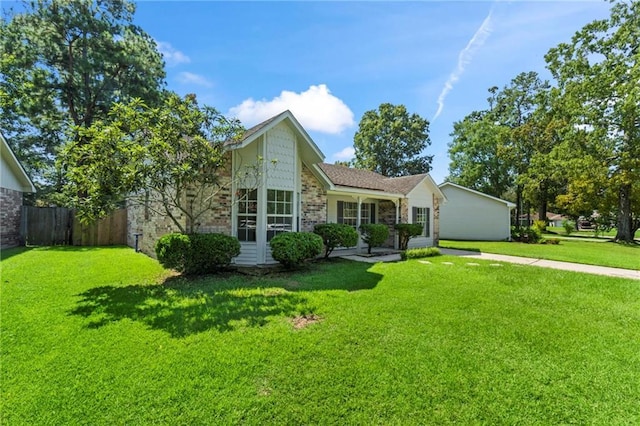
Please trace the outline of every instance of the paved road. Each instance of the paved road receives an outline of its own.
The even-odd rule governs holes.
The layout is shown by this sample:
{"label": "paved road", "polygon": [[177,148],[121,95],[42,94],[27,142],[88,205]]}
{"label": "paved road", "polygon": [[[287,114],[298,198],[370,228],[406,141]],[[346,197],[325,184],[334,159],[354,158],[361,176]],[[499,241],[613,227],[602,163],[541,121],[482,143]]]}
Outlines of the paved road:
{"label": "paved road", "polygon": [[633,270],[600,266],[573,263],[540,259],[488,253],[483,253],[460,250],[440,248],[442,254],[452,255],[470,258],[490,260],[541,267],[601,275],[628,278],[640,280],[640,270]]}

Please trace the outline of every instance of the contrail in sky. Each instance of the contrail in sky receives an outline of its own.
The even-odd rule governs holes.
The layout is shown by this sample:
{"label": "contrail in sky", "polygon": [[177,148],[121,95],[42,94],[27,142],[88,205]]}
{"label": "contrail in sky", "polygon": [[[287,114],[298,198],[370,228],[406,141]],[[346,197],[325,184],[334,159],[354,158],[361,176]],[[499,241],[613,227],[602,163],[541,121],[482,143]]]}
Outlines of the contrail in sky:
{"label": "contrail in sky", "polygon": [[443,88],[437,100],[438,106],[437,111],[432,120],[435,121],[441,113],[444,107],[444,102],[448,94],[453,88],[454,83],[456,83],[464,72],[467,65],[469,65],[476,50],[484,44],[492,32],[491,21],[493,11],[493,7],[473,36],[469,41],[465,48],[459,53],[457,67],[450,75]]}

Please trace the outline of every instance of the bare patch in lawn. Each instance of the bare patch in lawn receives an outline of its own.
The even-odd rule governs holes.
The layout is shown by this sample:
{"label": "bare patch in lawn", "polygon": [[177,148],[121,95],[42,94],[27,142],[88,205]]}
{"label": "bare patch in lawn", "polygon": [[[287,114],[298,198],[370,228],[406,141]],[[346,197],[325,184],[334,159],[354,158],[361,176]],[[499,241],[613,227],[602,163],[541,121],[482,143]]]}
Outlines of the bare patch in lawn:
{"label": "bare patch in lawn", "polygon": [[303,315],[297,316],[292,319],[292,323],[295,329],[301,329],[306,327],[311,324],[316,323],[322,320],[322,318],[315,314],[307,314]]}

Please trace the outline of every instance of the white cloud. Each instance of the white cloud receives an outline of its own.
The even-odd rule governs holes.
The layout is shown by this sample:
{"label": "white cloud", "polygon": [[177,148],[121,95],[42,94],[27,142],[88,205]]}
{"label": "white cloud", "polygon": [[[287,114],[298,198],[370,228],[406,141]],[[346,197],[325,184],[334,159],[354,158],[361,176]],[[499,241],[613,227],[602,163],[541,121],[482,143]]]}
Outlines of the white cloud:
{"label": "white cloud", "polygon": [[474,54],[486,41],[491,34],[492,30],[491,21],[493,12],[493,8],[489,13],[473,36],[469,41],[464,49],[459,53],[457,66],[449,76],[437,100],[438,106],[437,111],[432,120],[435,121],[441,113],[444,107],[445,100],[448,94],[453,88],[453,86],[459,79],[464,72],[466,67],[470,64]]}
{"label": "white cloud", "polygon": [[189,72],[182,72],[178,74],[177,79],[180,83],[185,84],[191,84],[206,87],[208,88],[213,87],[213,83],[210,82],[206,77],[196,74]]}
{"label": "white cloud", "polygon": [[351,160],[355,155],[355,151],[354,147],[350,146],[345,148],[338,152],[333,154],[332,157],[334,160],[345,161]]}
{"label": "white cloud", "polygon": [[191,61],[187,55],[180,51],[174,48],[171,44],[166,42],[156,41],[158,47],[158,51],[162,54],[165,61],[168,66],[173,66],[184,63],[190,63]]}
{"label": "white cloud", "polygon": [[247,126],[251,126],[289,109],[306,130],[315,131],[330,134],[338,134],[347,128],[354,125],[354,114],[344,102],[332,94],[325,84],[319,85],[311,85],[308,90],[300,93],[285,90],[278,96],[270,100],[263,99],[257,101],[251,98],[245,100],[240,104],[230,109],[228,114],[238,118]]}

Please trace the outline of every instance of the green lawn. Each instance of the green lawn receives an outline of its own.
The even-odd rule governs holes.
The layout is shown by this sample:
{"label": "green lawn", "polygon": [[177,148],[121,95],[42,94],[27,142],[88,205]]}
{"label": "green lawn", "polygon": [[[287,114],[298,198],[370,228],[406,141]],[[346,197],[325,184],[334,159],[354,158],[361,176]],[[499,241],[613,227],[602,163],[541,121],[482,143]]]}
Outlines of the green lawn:
{"label": "green lawn", "polygon": [[[127,248],[39,248],[4,252],[1,265],[0,424],[256,424],[568,424],[639,424],[640,420],[640,287],[636,281],[505,264],[501,266],[449,256],[403,262],[373,265],[343,261],[316,264],[303,272],[259,277],[238,276],[212,277],[191,281],[165,275],[156,262]],[[320,321],[296,330],[291,319],[301,315]]]}
{"label": "green lawn", "polygon": [[440,246],[445,248],[464,249],[492,253],[570,262],[615,267],[636,270],[640,269],[640,245],[626,245],[609,242],[597,242],[562,239],[558,245],[546,244],[528,244],[502,241],[498,242],[440,240]]}
{"label": "green lawn", "polygon": [[[581,230],[572,232],[568,237],[579,238],[601,238],[606,239],[615,237],[617,231],[615,228],[608,231],[598,232],[597,236],[595,230]],[[563,227],[551,227],[547,227],[547,231],[554,233],[558,236],[567,237],[566,233]],[[636,240],[640,240],[640,229],[635,233],[634,237]],[[555,235],[548,235],[545,237],[552,237]]]}

